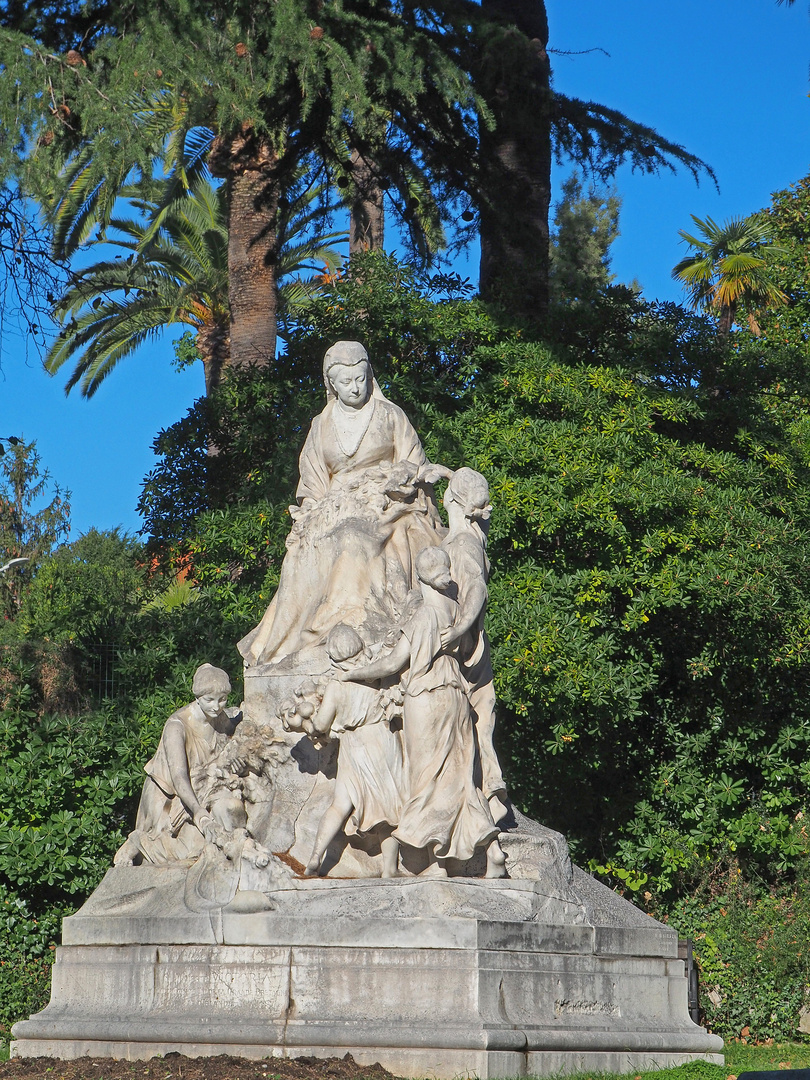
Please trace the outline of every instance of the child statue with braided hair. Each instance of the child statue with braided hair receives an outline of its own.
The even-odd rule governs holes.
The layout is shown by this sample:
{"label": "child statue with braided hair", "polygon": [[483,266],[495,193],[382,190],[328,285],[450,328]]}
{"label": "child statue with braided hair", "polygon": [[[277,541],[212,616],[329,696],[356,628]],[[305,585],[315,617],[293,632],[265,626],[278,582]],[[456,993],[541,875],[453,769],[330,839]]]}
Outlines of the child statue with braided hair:
{"label": "child statue with braided hair", "polygon": [[490,512],[488,481],[482,474],[464,466],[451,475],[444,497],[444,506],[448,515],[449,531],[441,546],[450,556],[451,575],[457,586],[458,613],[452,626],[441,632],[443,648],[453,648],[466,684],[475,726],[480,759],[482,787],[496,823],[505,815],[506,788],[493,743],[495,716],[495,695],[489,642],[483,625],[488,593],[487,584],[490,566],[486,551]]}

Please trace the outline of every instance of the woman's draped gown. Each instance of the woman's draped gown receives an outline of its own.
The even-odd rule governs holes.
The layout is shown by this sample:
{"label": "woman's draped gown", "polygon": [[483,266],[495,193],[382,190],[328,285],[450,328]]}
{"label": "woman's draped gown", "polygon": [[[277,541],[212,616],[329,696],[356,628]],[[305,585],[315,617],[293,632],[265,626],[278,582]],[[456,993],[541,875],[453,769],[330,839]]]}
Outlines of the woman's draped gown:
{"label": "woman's draped gown", "polygon": [[259,625],[238,644],[241,654],[257,664],[276,663],[302,650],[322,644],[331,627],[344,622],[360,632],[364,640],[378,640],[401,622],[409,593],[415,583],[413,560],[420,549],[441,542],[441,523],[430,487],[415,483],[416,472],[427,460],[417,434],[402,410],[384,397],[377,386],[357,419],[361,436],[354,447],[341,438],[332,415],[339,404],[332,399],[314,420],[299,459],[300,480],[296,495],[301,507],[290,507],[294,521],[276,593]]}

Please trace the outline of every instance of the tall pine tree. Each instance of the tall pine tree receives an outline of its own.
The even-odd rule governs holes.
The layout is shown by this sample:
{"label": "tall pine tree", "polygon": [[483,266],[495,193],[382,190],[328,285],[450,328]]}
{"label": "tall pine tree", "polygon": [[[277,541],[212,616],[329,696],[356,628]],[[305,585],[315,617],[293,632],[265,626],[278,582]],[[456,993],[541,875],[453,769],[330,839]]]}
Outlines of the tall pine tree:
{"label": "tall pine tree", "polygon": [[461,169],[447,166],[438,180],[437,163],[468,159],[475,144],[475,99],[468,76],[442,44],[440,29],[380,0],[342,4],[297,0],[201,4],[159,0],[123,10],[91,5],[55,18],[46,4],[7,8],[0,50],[5,76],[0,93],[0,117],[21,134],[16,146],[0,148],[5,167],[23,167],[30,190],[44,192],[76,154],[89,149],[80,184],[88,205],[106,200],[110,214],[119,188],[130,174],[148,175],[167,138],[181,143],[189,132],[210,131],[213,137],[209,161],[212,170],[227,181],[229,199],[229,289],[231,357],[234,366],[269,363],[275,354],[279,199],[303,161],[323,162],[333,174],[352,173],[351,147],[365,157],[380,144],[380,113],[387,117],[385,154],[380,156],[384,176],[390,176],[406,154],[421,162],[436,199],[452,198]]}
{"label": "tall pine tree", "polygon": [[131,167],[148,174],[159,142],[204,129],[213,134],[212,167],[227,181],[230,197],[231,342],[234,365],[267,362],[274,355],[278,202],[288,178],[303,161],[316,162],[338,183],[353,211],[359,248],[380,244],[382,193],[387,191],[407,223],[454,221],[461,197],[478,210],[482,254],[481,293],[533,321],[543,317],[548,297],[548,223],[551,157],[570,158],[605,180],[624,160],[646,173],[683,165],[696,176],[707,166],[684,149],[609,107],[554,93],[548,54],[548,25],[544,0],[448,0],[444,3],[372,0],[260,0],[256,5],[147,0],[135,7],[110,6],[101,0],[54,9],[38,0],[24,6],[14,0],[2,8],[0,118],[21,139],[0,145],[0,169],[21,156],[32,166],[28,177],[41,183],[83,147],[92,148],[83,187],[89,199],[111,202]]}

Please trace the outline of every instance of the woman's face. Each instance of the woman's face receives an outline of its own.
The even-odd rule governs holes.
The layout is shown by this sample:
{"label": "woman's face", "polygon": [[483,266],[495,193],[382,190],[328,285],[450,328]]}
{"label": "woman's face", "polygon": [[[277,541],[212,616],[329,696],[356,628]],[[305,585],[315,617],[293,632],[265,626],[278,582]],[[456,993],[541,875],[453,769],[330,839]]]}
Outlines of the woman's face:
{"label": "woman's face", "polygon": [[342,405],[352,408],[360,408],[367,402],[370,395],[371,383],[368,364],[364,361],[351,366],[343,365],[335,365],[329,371],[328,375],[329,381]]}
{"label": "woman's face", "polygon": [[228,694],[222,691],[211,691],[198,697],[197,701],[204,716],[209,720],[216,719],[221,713],[227,704]]}

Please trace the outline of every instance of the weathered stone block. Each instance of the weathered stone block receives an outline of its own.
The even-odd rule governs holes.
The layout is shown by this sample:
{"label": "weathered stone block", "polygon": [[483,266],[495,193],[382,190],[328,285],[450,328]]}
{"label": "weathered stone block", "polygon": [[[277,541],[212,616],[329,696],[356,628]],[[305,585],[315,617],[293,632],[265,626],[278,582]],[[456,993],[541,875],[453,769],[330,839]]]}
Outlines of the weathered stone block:
{"label": "weathered stone block", "polygon": [[[720,1061],[721,1041],[690,1022],[687,1010],[687,986],[674,932],[653,921],[580,873],[574,875],[565,910],[557,908],[557,924],[537,923],[532,917],[532,898],[543,900],[540,882],[464,880],[308,880],[273,895],[275,910],[246,914],[219,912],[203,917],[206,939],[194,945],[175,940],[188,932],[188,917],[179,912],[149,922],[144,915],[177,887],[171,876],[152,868],[121,868],[111,871],[95,895],[77,915],[65,920],[65,944],[57,952],[51,1004],[41,1013],[15,1026],[13,1054],[71,1057],[93,1054],[138,1058],[174,1051],[195,1055],[233,1053],[248,1057],[351,1054],[361,1063],[379,1062],[399,1075],[514,1077],[582,1069],[643,1068],[701,1058]],[[602,926],[593,923],[595,909],[618,912],[626,925]],[[116,914],[116,895],[133,896],[140,881],[140,903]],[[150,926],[150,944],[121,940]]]}

